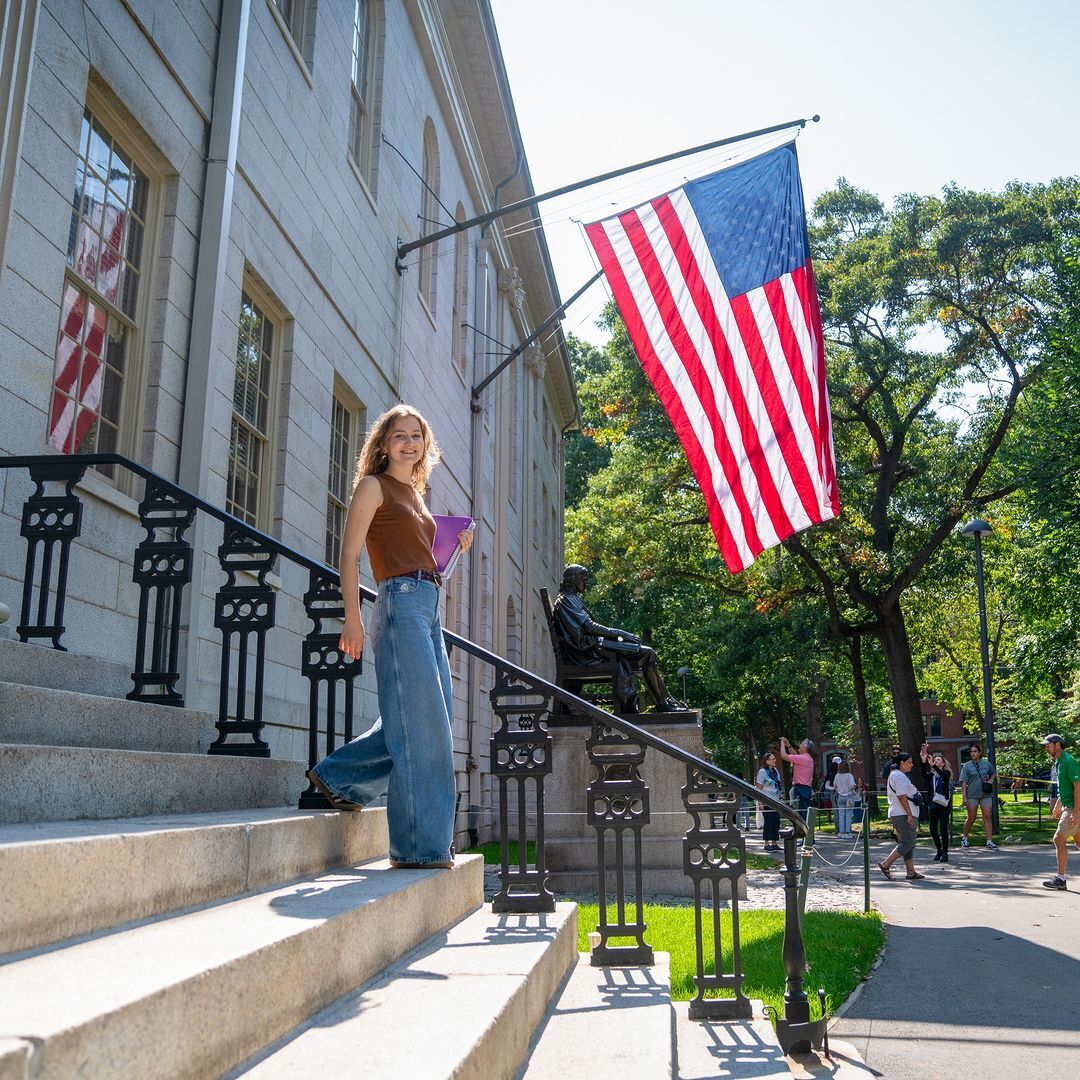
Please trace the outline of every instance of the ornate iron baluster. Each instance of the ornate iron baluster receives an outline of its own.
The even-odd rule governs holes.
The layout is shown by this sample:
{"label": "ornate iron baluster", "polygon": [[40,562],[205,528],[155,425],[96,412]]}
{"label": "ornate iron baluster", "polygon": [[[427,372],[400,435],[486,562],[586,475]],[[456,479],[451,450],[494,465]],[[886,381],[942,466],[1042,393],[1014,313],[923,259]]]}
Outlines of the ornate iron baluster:
{"label": "ornate iron baluster", "polygon": [[[304,597],[305,609],[314,626],[302,645],[301,672],[309,681],[309,722],[308,769],[312,768],[320,759],[318,744],[320,714],[319,687],[325,683],[325,753],[329,755],[335,748],[335,729],[338,682],[344,683],[344,743],[353,739],[354,697],[354,680],[363,670],[362,656],[348,661],[338,646],[340,630],[323,631],[324,620],[344,618],[344,607],[339,582],[312,569],[309,573],[309,587]],[[309,782],[308,788],[300,795],[299,804],[300,809],[332,809],[325,797]]]}
{"label": "ornate iron baluster", "polygon": [[[587,790],[587,823],[597,829],[599,925],[600,942],[592,951],[592,965],[643,965],[653,963],[653,950],[644,940],[642,830],[650,819],[649,791],[639,772],[645,757],[645,746],[596,721],[586,745],[590,761],[596,771],[595,778]],[[623,837],[628,830],[632,835],[636,919],[630,923],[626,918],[625,846]],[[614,839],[613,866],[615,872],[616,922],[611,922],[608,917],[607,856],[606,834],[610,830]],[[635,937],[637,943],[630,945],[611,945],[611,938]]]}
{"label": "ornate iron baluster", "polygon": [[[225,524],[223,544],[218,549],[219,562],[228,579],[218,591],[215,602],[215,625],[222,633],[218,737],[208,750],[214,754],[269,757],[269,745],[261,738],[266,632],[274,625],[276,593],[265,581],[265,575],[273,570],[277,557],[275,552],[234,524]],[[234,634],[238,640],[237,685],[235,699],[235,717],[230,719],[228,701],[232,641]],[[247,700],[249,639],[255,635],[255,680],[252,716],[247,715]],[[257,584],[239,586],[235,581],[240,571],[254,572]],[[230,743],[226,740],[233,734],[250,734],[251,742]]]}
{"label": "ornate iron baluster", "polygon": [[[687,784],[682,788],[683,802],[694,823],[684,838],[684,870],[694,883],[694,894],[697,972],[695,978],[697,993],[688,1006],[690,1019],[725,1019],[748,1018],[752,1015],[751,1003],[744,993],[740,950],[738,881],[745,872],[745,839],[736,821],[740,800],[736,790],[726,787],[694,766],[687,765]],[[732,922],[732,971],[724,974],[720,912],[721,900],[720,885],[725,881],[729,882]],[[711,883],[710,908],[713,974],[706,973],[703,921],[703,887]],[[734,992],[732,997],[705,999],[706,992],[722,989]]]}
{"label": "ornate iron baluster", "polygon": [[[490,772],[498,779],[501,846],[501,890],[491,903],[493,912],[554,912],[554,897],[547,886],[544,838],[544,779],[552,770],[552,740],[543,720],[551,710],[548,696],[540,696],[525,684],[513,681],[505,669],[499,668],[497,683],[488,696],[500,724],[490,737]],[[535,866],[529,870],[526,809],[527,785],[530,778],[534,784],[536,813]],[[516,785],[518,860],[516,867],[510,867],[508,784]]]}
{"label": "ornate iron baluster", "polygon": [[786,916],[783,949],[783,960],[786,976],[783,1017],[776,1016],[776,1009],[767,1006],[766,1011],[774,1021],[778,1040],[785,1055],[804,1052],[827,1045],[827,1021],[823,999],[820,1019],[811,1021],[809,1002],[803,987],[803,979],[807,967],[801,915],[798,898],[799,869],[796,857],[796,840],[794,830],[789,827],[780,832],[784,842],[785,864],[781,869],[784,879]]}
{"label": "ornate iron baluster", "polygon": [[[194,520],[195,506],[148,480],[139,510],[141,523],[147,534],[134,555],[133,580],[140,588],[140,597],[133,688],[126,698],[183,707],[184,699],[174,686],[179,678],[178,663],[181,608],[184,588],[190,583],[192,575],[192,547],[183,535]],[[147,630],[150,623],[151,593],[154,601],[149,666],[147,662]],[[148,685],[160,687],[156,692],[147,692]],[[172,540],[162,537],[171,530]]]}
{"label": "ornate iron baluster", "polygon": [[[63,623],[71,542],[81,534],[82,503],[72,489],[83,477],[87,466],[59,457],[55,463],[32,465],[29,470],[36,489],[23,505],[21,532],[27,543],[20,624],[16,629],[20,640],[25,643],[32,638],[51,638],[55,650],[66,651],[60,640],[66,629]],[[48,618],[48,602],[52,584],[53,552],[59,544],[52,619]],[[62,482],[66,488],[63,495],[45,495],[45,484],[49,482]],[[36,621],[31,621],[39,546],[42,550],[37,586]]]}

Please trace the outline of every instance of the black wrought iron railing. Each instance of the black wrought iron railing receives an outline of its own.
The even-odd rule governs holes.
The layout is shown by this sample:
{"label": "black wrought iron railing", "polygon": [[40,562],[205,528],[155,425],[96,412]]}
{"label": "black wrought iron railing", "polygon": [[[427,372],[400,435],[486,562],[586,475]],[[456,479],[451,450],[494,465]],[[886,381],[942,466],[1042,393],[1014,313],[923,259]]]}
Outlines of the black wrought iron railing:
{"label": "black wrought iron railing", "polygon": [[[783,956],[787,979],[785,1018],[777,1022],[785,1050],[820,1042],[824,1018],[812,1021],[802,983],[806,964],[797,894],[796,836],[805,835],[806,825],[797,812],[709,762],[458,635],[446,631],[446,641],[492,669],[496,680],[489,694],[496,725],[490,740],[490,774],[497,780],[501,847],[500,890],[492,902],[495,912],[548,912],[555,909],[545,858],[544,782],[552,770],[552,737],[545,722],[556,702],[592,726],[586,749],[595,775],[585,794],[587,823],[596,830],[600,942],[593,951],[594,965],[651,963],[644,918],[642,835],[650,821],[650,793],[640,771],[648,752],[663,754],[686,767],[682,801],[691,823],[683,838],[683,870],[692,882],[697,944],[696,995],[689,1005],[692,1018],[749,1017],[752,1007],[744,992],[739,939],[739,883],[746,871],[746,843],[736,815],[744,795],[786,818],[784,879],[786,918]],[[144,481],[137,512],[146,534],[133,553],[133,580],[140,590],[130,699],[182,707],[178,665],[182,609],[196,554],[186,536],[198,512],[220,521],[224,534],[216,555],[224,578],[215,595],[215,626],[221,634],[217,737],[209,753],[269,756],[269,746],[262,737],[266,638],[275,625],[275,588],[266,580],[281,557],[309,574],[303,604],[313,628],[302,641],[299,671],[309,682],[308,767],[335,748],[339,696],[345,741],[353,737],[354,687],[363,659],[348,659],[338,648],[339,628],[325,624],[344,616],[338,571],[306,556],[127,458],[113,454],[0,458],[0,469],[27,469],[35,488],[23,504],[21,530],[27,545],[18,636],[23,642],[48,640],[61,651],[72,544],[81,534],[83,507],[75,488],[90,467],[119,467]],[[720,912],[725,900],[732,906],[731,964],[725,971]],[[300,798],[300,808],[329,809],[322,795],[309,785]],[[376,593],[361,587],[361,602],[375,602]],[[511,839],[517,839],[517,860],[510,860]],[[535,862],[528,862],[529,840],[534,842]]]}

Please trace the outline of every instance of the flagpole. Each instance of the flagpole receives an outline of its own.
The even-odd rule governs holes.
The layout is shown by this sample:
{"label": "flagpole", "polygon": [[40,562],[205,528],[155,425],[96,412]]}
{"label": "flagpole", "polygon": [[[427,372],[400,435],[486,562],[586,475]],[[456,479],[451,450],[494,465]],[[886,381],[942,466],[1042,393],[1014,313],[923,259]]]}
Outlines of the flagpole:
{"label": "flagpole", "polygon": [[601,269],[568,299],[557,308],[522,342],[511,351],[472,391],[473,403],[477,402],[484,389],[511,363],[548,328],[563,317],[565,310],[584,294],[604,274]]}
{"label": "flagpole", "polygon": [[453,224],[433,233],[405,243],[398,242],[395,266],[400,274],[404,272],[403,259],[414,250],[456,234],[474,226],[486,224],[508,214],[534,206],[544,201],[614,178],[701,152],[796,127],[803,128],[810,122],[819,122],[820,116],[816,114],[809,119],[803,118],[720,139],[601,174],[537,195],[531,196],[458,223]]}

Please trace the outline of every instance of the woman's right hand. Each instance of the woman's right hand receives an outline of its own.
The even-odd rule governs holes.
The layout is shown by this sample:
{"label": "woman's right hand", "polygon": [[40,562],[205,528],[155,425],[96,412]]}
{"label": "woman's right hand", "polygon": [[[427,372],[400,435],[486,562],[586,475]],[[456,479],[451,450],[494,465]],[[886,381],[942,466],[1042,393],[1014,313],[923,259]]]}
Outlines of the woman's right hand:
{"label": "woman's right hand", "polygon": [[359,658],[362,652],[366,636],[365,630],[362,619],[353,620],[346,618],[345,626],[339,640],[339,647],[342,652],[354,659]]}

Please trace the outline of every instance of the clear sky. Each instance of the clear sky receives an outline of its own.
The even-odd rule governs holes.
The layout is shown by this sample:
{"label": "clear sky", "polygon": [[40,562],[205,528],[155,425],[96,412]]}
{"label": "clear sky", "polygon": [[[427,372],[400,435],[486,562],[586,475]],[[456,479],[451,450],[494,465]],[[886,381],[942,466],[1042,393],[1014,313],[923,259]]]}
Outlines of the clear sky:
{"label": "clear sky", "polygon": [[[531,169],[537,192],[688,146],[820,112],[822,122],[806,127],[798,142],[805,193],[810,201],[841,176],[889,201],[901,191],[935,192],[948,183],[993,190],[1013,179],[1037,181],[1080,172],[1080,0],[741,0],[541,0],[491,0]],[[546,204],[542,212],[562,296],[570,296],[595,269],[576,220],[594,220],[709,172],[732,154],[724,149]],[[568,312],[564,328],[596,342],[604,337],[593,325],[607,294],[600,284]]]}

